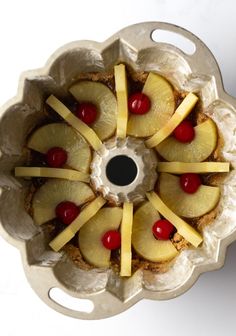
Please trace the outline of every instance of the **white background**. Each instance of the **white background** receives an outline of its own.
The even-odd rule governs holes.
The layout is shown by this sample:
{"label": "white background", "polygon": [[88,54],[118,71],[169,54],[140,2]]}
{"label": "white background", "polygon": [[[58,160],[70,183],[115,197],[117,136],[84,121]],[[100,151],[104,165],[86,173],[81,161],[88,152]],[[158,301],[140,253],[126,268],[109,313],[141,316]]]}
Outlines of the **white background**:
{"label": "white background", "polygon": [[[60,46],[73,40],[86,39],[102,41],[123,27],[133,23],[144,21],[165,21],[181,25],[199,36],[208,45],[215,55],[220,65],[226,90],[236,97],[236,5],[234,1],[226,0],[155,0],[105,1],[101,0],[33,1],[8,1],[0,1],[0,40],[1,44],[0,63],[0,105],[16,93],[19,74],[24,70],[41,67],[52,52]],[[175,300],[162,302],[142,301],[127,311],[115,317],[99,321],[80,321],[58,314],[41,302],[31,289],[24,276],[18,252],[0,238],[0,336],[17,335],[33,336],[50,335],[120,335],[125,334],[148,335],[155,334],[164,335],[199,336],[212,335],[217,336],[224,335],[231,336],[235,335],[236,289],[236,244],[232,245],[228,251],[225,267],[219,271],[204,274],[190,291]]]}

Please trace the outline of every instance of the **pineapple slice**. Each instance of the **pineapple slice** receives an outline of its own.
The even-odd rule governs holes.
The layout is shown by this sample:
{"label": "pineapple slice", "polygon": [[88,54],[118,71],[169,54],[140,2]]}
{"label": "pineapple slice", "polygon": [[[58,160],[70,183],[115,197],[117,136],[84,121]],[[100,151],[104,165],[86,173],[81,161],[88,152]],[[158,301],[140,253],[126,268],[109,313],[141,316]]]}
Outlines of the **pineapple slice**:
{"label": "pineapple slice", "polygon": [[15,176],[20,177],[37,177],[56,178],[65,179],[73,181],[79,181],[88,183],[90,179],[88,174],[74,170],[70,169],[53,168],[41,167],[16,167],[15,170]]}
{"label": "pineapple slice", "polygon": [[179,177],[166,173],[162,173],[159,178],[159,190],[160,196],[163,201],[172,211],[181,216],[189,218],[199,217],[207,213],[213,209],[217,204],[219,200],[220,196],[220,191],[219,187],[216,187],[201,185],[195,193],[191,194],[185,193],[182,189],[180,185]]}
{"label": "pineapple slice", "polygon": [[55,97],[55,96],[51,95],[46,101],[47,104],[52,108],[75,129],[86,139],[93,148],[93,149],[97,151],[98,150],[102,147],[102,143],[98,136],[97,135],[92,129],[73,114],[62,102]]}
{"label": "pineapple slice", "polygon": [[33,217],[36,223],[40,225],[54,218],[55,218],[55,209],[58,204],[64,201],[69,201],[73,202],[78,206],[83,204],[95,198],[95,196],[90,186],[82,182],[77,181],[73,181],[59,180],[53,179],[48,181],[39,188],[34,195],[32,203]]}
{"label": "pineapple slice", "polygon": [[133,215],[133,205],[134,204],[125,202],[123,205],[123,214],[121,226],[121,266],[120,275],[123,276],[130,276],[131,274],[132,259],[131,244],[132,231]]}
{"label": "pineapple slice", "polygon": [[85,173],[88,172],[91,160],[91,152],[89,146],[85,140],[81,135],[74,131],[72,127],[62,123],[53,123],[41,127],[34,132],[30,138],[27,144],[28,148],[32,149],[41,153],[46,153],[50,148],[55,147],[61,147],[66,151],[68,156],[66,164],[72,168],[80,171]]}
{"label": "pineapple slice", "polygon": [[189,93],[184,99],[178,107],[173,115],[162,128],[158,131],[149,139],[145,141],[146,146],[150,148],[152,148],[156,146],[169,136],[174,130],[186,117],[191,111],[195,105],[198,100],[198,97],[192,93]]}
{"label": "pineapple slice", "polygon": [[166,139],[155,148],[158,152],[165,160],[170,161],[193,162],[200,162],[206,160],[211,154],[214,150],[216,146],[217,142],[217,131],[215,123],[210,119],[209,119],[194,127],[195,133],[195,138],[189,143],[182,143],[178,141],[172,136],[171,136]]}
{"label": "pineapple slice", "polygon": [[110,261],[111,251],[103,246],[101,239],[106,232],[110,230],[117,230],[120,225],[122,217],[122,209],[118,207],[113,207],[111,208],[104,208],[98,211],[96,215],[89,220],[79,231],[79,244],[80,250],[85,260],[92,265],[99,267],[109,267]]}
{"label": "pineapple slice", "polygon": [[111,90],[107,86],[103,84],[98,82],[86,81],[80,81],[72,86],[69,90],[78,102],[88,102],[92,103],[96,106],[98,111],[98,115],[96,120],[91,126],[101,140],[104,140],[110,137],[114,134],[116,129],[117,109],[117,102],[115,97]]}
{"label": "pineapple slice", "polygon": [[158,162],[157,167],[157,171],[160,172],[171,173],[175,174],[192,173],[214,173],[225,172],[229,172],[230,168],[230,164],[227,162],[200,162],[196,163],[176,162]]}
{"label": "pineapple slice", "polygon": [[171,85],[161,76],[157,74],[150,72],[148,76],[142,91],[144,94],[148,96],[151,102],[151,107],[147,114],[141,115],[130,115],[128,122],[127,131],[128,135],[136,137],[146,137],[151,136],[164,126],[174,112],[175,108],[175,99],[173,90]]}
{"label": "pineapple slice", "polygon": [[197,247],[200,245],[203,239],[201,235],[194,228],[179,217],[169,208],[168,207],[155,192],[151,192],[146,194],[149,200],[157,211],[161,214],[175,226],[179,234],[181,235],[194,246]]}
{"label": "pineapple slice", "polygon": [[125,138],[126,136],[127,131],[128,111],[128,98],[127,85],[126,74],[125,65],[121,64],[114,67],[115,87],[116,91],[118,108],[117,127],[117,137],[120,138]]}
{"label": "pineapple slice", "polygon": [[57,252],[67,243],[71,240],[84,224],[90,220],[100,209],[106,202],[101,196],[99,196],[84,208],[76,219],[65,229],[49,243],[50,247],[56,252]]}
{"label": "pineapple slice", "polygon": [[151,261],[156,262],[162,262],[167,261],[174,258],[178,253],[178,252],[170,240],[157,240],[154,236],[152,232],[152,227],[156,221],[160,219],[159,213],[153,206],[150,202],[146,202],[140,206],[134,215],[133,227],[132,238],[132,244],[137,253],[144,258]]}

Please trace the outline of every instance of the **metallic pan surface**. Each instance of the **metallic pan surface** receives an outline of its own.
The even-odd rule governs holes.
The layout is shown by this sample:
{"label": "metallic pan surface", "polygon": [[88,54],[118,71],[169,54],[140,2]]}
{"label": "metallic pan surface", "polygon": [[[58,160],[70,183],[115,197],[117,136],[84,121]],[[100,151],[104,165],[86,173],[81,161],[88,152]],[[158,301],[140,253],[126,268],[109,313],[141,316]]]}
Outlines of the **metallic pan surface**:
{"label": "metallic pan surface", "polygon": [[[143,298],[158,300],[174,298],[190,288],[201,273],[219,268],[223,265],[227,246],[236,239],[236,219],[234,214],[236,199],[236,176],[235,172],[236,156],[235,128],[236,124],[236,100],[225,93],[217,63],[209,50],[196,36],[181,28],[167,23],[149,22],[138,24],[125,28],[104,42],[80,41],[71,43],[61,48],[53,54],[44,68],[24,73],[21,78],[17,96],[3,106],[0,112],[0,185],[1,189],[0,200],[0,232],[6,239],[20,250],[26,275],[32,287],[42,300],[52,308],[64,314],[81,319],[99,319],[111,316],[124,311]],[[218,209],[218,214],[212,225],[204,230],[204,242],[201,248],[182,252],[171,269],[166,273],[159,275],[139,270],[130,279],[122,279],[110,270],[96,270],[84,271],[75,266],[64,253],[53,253],[49,248],[47,233],[35,225],[30,217],[24,209],[24,199],[30,183],[21,179],[16,179],[12,174],[13,166],[24,164],[25,156],[23,149],[27,135],[34,126],[43,116],[42,112],[45,99],[51,93],[62,96],[66,94],[67,89],[81,72],[102,71],[110,70],[118,62],[125,62],[137,70],[156,71],[167,77],[177,88],[200,92],[205,112],[214,119],[225,140],[223,150],[224,158],[232,163],[232,170],[221,186],[221,199]],[[171,31],[183,36],[194,43],[196,50],[193,55],[187,55],[173,45],[153,41],[151,35],[155,29]],[[60,288],[72,297],[91,300],[95,308],[89,313],[69,309],[51,299],[49,294],[50,288]]]}

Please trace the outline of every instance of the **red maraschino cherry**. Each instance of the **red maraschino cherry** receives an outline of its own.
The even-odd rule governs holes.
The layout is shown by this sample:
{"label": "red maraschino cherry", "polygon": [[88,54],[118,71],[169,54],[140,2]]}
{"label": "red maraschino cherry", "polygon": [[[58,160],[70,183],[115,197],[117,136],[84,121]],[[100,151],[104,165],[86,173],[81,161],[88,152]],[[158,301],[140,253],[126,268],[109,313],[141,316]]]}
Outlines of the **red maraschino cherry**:
{"label": "red maraschino cherry", "polygon": [[173,135],[174,133],[174,137],[180,142],[185,143],[191,142],[194,139],[195,135],[195,131],[193,126],[191,122],[187,120],[185,120],[179,124],[175,129]]}
{"label": "red maraschino cherry", "polygon": [[129,110],[131,113],[140,115],[145,114],[150,110],[151,103],[149,98],[148,97],[148,96],[141,92],[138,92],[131,95],[128,100],[128,106]]}
{"label": "red maraschino cherry", "polygon": [[80,209],[75,203],[68,201],[63,201],[57,205],[56,210],[55,208],[56,217],[61,220],[64,224],[68,225],[72,223],[79,214],[80,213]]}
{"label": "red maraschino cherry", "polygon": [[121,236],[119,231],[115,230],[109,230],[111,231],[107,231],[103,236],[101,240],[103,245],[106,249],[112,250],[120,248],[121,244]]}
{"label": "red maraschino cherry", "polygon": [[76,108],[76,109],[75,113],[78,118],[88,125],[93,123],[96,120],[97,116],[97,108],[94,104],[87,102],[83,102],[85,103],[80,103]]}
{"label": "red maraschino cherry", "polygon": [[153,226],[152,229],[153,234],[156,239],[163,240],[168,240],[172,236],[175,231],[175,227],[167,220],[165,219],[161,219],[157,221],[156,221]]}
{"label": "red maraschino cherry", "polygon": [[63,166],[66,163],[67,159],[67,153],[63,148],[59,147],[52,147],[54,148],[50,148],[46,154],[46,161],[49,167],[55,168],[59,168]]}
{"label": "red maraschino cherry", "polygon": [[187,174],[182,174],[180,177],[180,185],[183,191],[187,193],[192,194],[196,192],[201,184],[201,180],[199,175],[194,173],[185,173]]}

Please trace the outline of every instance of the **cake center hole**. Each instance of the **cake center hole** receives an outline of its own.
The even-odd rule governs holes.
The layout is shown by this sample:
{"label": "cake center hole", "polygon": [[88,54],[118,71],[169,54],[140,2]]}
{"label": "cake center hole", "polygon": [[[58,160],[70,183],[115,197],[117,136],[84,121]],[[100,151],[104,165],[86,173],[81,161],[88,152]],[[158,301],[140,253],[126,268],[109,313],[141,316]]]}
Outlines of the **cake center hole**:
{"label": "cake center hole", "polygon": [[119,155],[114,157],[108,162],[106,169],[106,173],[107,177],[111,183],[112,183],[119,186],[124,186],[128,185],[134,181],[137,175],[137,171],[138,171],[137,167],[135,163],[132,159],[127,156],[123,155]]}

